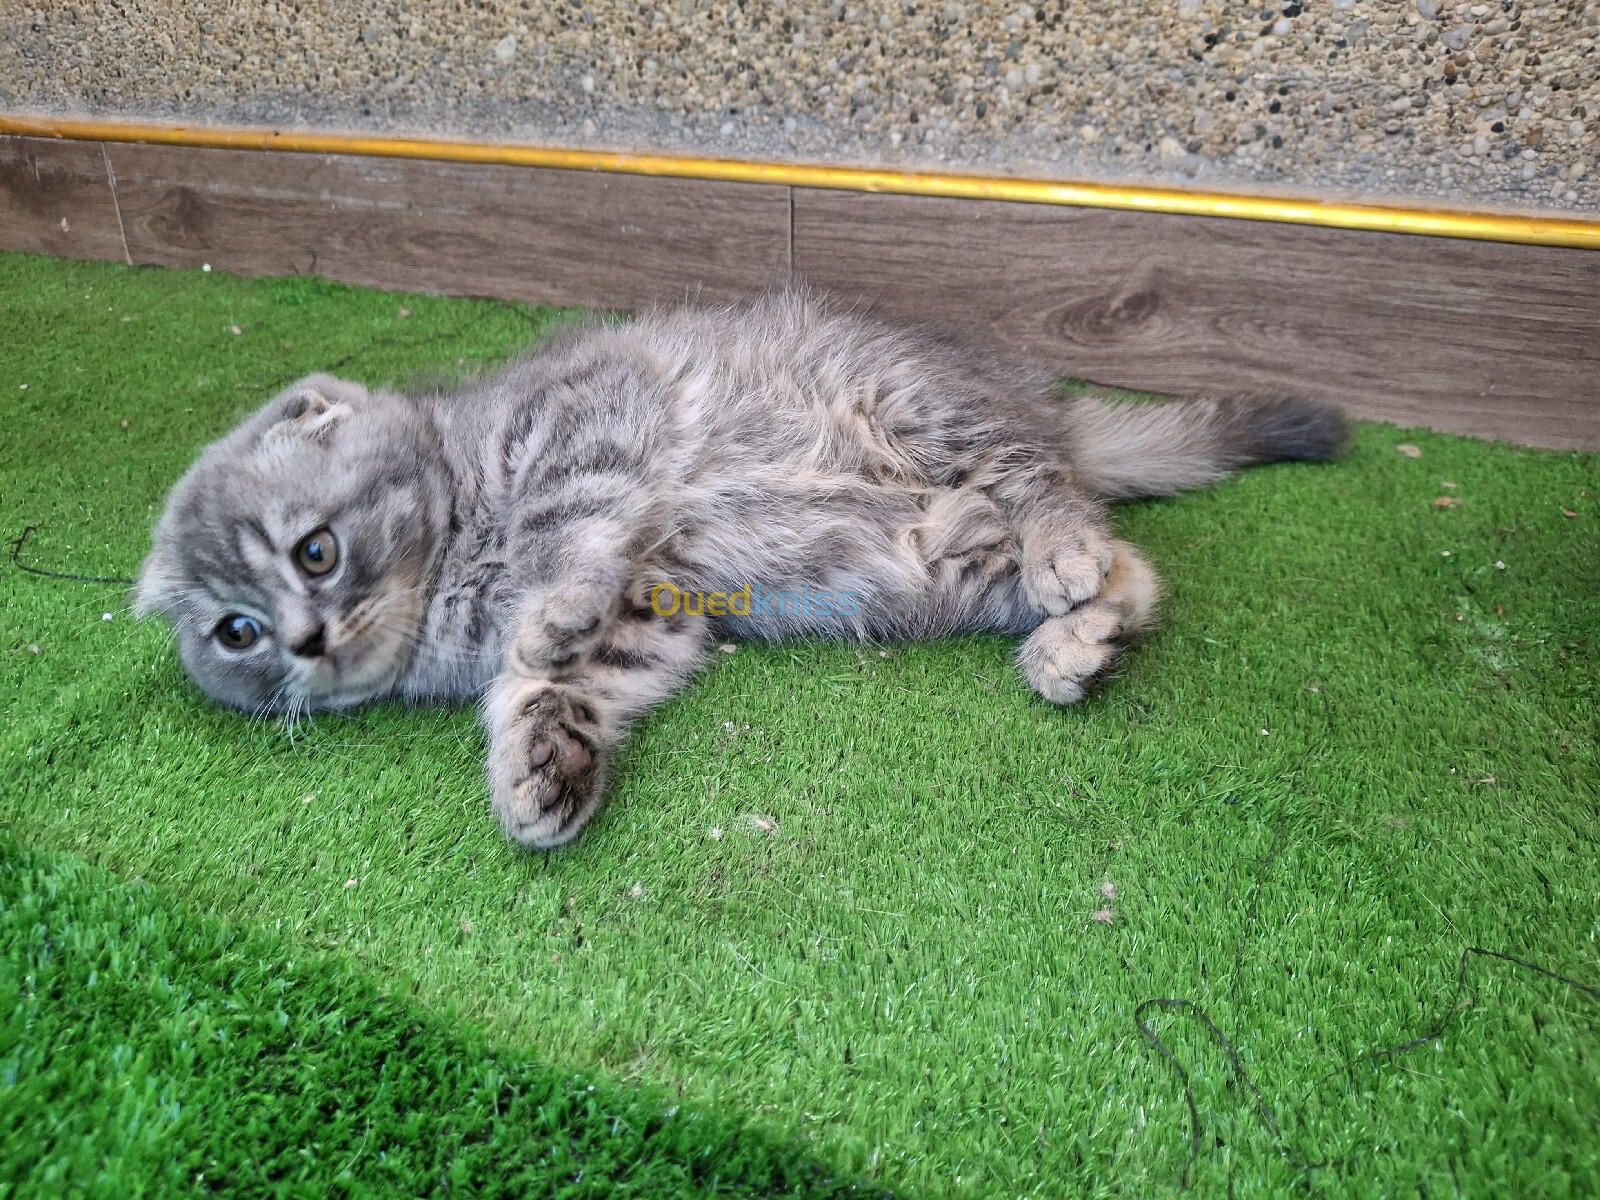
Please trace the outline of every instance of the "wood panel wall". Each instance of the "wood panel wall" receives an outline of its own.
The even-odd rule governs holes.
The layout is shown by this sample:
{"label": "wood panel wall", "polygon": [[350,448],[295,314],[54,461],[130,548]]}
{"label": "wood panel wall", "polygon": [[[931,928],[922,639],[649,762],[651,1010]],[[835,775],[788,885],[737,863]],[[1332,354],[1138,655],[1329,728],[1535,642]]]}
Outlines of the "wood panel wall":
{"label": "wood panel wall", "polygon": [[1600,253],[1203,218],[423,161],[0,138],[0,249],[262,275],[313,274],[369,286],[627,309],[688,296],[717,301],[752,294],[797,271],[817,284],[907,315],[958,325],[1095,382],[1163,392],[1277,392],[1332,399],[1357,416],[1539,446],[1600,450]]}

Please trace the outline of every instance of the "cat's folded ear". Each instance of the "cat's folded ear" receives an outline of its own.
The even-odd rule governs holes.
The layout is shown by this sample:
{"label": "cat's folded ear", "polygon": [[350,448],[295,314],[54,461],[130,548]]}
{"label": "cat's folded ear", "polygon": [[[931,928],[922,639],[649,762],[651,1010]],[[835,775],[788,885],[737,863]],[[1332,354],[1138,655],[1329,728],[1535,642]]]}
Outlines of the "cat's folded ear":
{"label": "cat's folded ear", "polygon": [[335,426],[369,395],[363,385],[319,373],[308,376],[292,385],[267,405],[258,418],[266,436],[324,439]]}
{"label": "cat's folded ear", "polygon": [[142,564],[131,598],[134,616],[142,618],[159,613],[165,615],[171,612],[184,592],[182,581],[173,555],[159,542]]}

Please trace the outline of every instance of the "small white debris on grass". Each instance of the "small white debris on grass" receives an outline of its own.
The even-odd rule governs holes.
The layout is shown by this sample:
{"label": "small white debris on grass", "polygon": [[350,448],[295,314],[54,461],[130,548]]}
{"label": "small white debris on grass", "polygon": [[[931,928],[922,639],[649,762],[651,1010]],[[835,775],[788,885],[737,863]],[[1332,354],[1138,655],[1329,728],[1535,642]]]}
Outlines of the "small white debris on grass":
{"label": "small white debris on grass", "polygon": [[29,389],[29,384],[25,383],[21,383],[19,386],[19,390],[25,391]]}
{"label": "small white debris on grass", "polygon": [[1263,737],[1270,736],[1270,730],[1263,728],[1259,730],[1259,735]]}
{"label": "small white debris on grass", "polygon": [[1091,920],[1106,926],[1110,926],[1114,924],[1116,917],[1116,913],[1108,908],[1103,908],[1094,912],[1091,916]]}
{"label": "small white debris on grass", "polygon": [[1447,558],[1451,556],[1452,552],[1448,550],[1443,550],[1445,551],[1441,551],[1441,557],[1445,557]]}
{"label": "small white debris on grass", "polygon": [[629,891],[629,896],[634,899],[642,899],[645,894],[644,890],[641,884],[636,883]]}
{"label": "small white debris on grass", "polygon": [[302,800],[302,804],[311,804],[317,797],[316,792],[305,796]]}
{"label": "small white debris on grass", "polygon": [[101,619],[104,622],[109,622],[115,619],[112,612],[103,612]]}
{"label": "small white debris on grass", "polygon": [[1099,886],[1098,892],[1104,899],[1113,900],[1117,898],[1118,890],[1115,884],[1110,881],[1106,881]]}
{"label": "small white debris on grass", "polygon": [[353,889],[358,886],[358,880],[352,877],[346,880],[344,887],[346,889]]}
{"label": "small white debris on grass", "polygon": [[235,336],[242,335],[243,330],[241,326],[234,324],[229,327],[231,331]]}
{"label": "small white debris on grass", "polygon": [[1507,565],[1504,561],[1497,560],[1494,564],[1495,568],[1502,571],[1507,569]]}
{"label": "small white debris on grass", "polygon": [[36,644],[30,644],[28,647],[29,654],[38,655],[41,653],[40,647]]}
{"label": "small white debris on grass", "polygon": [[211,264],[207,263],[203,263],[201,268],[203,272],[207,273],[211,272],[212,268]]}
{"label": "small white debris on grass", "polygon": [[730,643],[724,643],[718,647],[721,653],[730,655],[736,653],[738,649],[737,645]]}
{"label": "small white debris on grass", "polygon": [[401,319],[409,318],[412,314],[412,310],[402,306],[398,311],[398,317]]}
{"label": "small white debris on grass", "polygon": [[722,841],[725,831],[720,827],[712,827],[709,831],[709,837],[715,841]]}
{"label": "small white debris on grass", "polygon": [[769,835],[775,833],[778,827],[776,820],[765,816],[754,814],[748,817],[748,822],[753,831]]}
{"label": "small white debris on grass", "polygon": [[1395,449],[1397,453],[1403,456],[1414,459],[1418,459],[1422,456],[1422,452],[1420,448],[1413,444],[1406,443],[1396,444]]}

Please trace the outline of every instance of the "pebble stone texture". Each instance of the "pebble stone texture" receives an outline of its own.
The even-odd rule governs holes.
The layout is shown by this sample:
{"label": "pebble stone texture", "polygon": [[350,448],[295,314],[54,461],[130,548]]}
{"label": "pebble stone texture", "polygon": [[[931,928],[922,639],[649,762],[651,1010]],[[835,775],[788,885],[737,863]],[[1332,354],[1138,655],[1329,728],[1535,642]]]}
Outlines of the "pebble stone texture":
{"label": "pebble stone texture", "polygon": [[1138,182],[1550,212],[1600,213],[1600,0],[1089,0],[1016,4],[934,0],[837,0],[808,3],[582,0],[415,0],[405,3],[334,0],[9,0],[0,7],[0,110],[388,132],[589,147]]}

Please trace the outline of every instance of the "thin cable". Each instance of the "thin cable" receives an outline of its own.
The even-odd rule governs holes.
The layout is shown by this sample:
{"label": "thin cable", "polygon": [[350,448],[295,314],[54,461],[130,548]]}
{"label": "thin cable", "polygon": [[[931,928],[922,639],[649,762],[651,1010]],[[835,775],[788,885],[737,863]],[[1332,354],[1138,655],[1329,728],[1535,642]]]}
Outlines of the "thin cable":
{"label": "thin cable", "polygon": [[33,525],[27,525],[19,536],[11,541],[11,561],[14,567],[27,573],[42,577],[90,583],[109,584],[132,586],[137,581],[133,578],[119,577],[101,577],[59,572],[39,568],[23,563],[20,559],[20,554],[28,539],[38,528]]}

